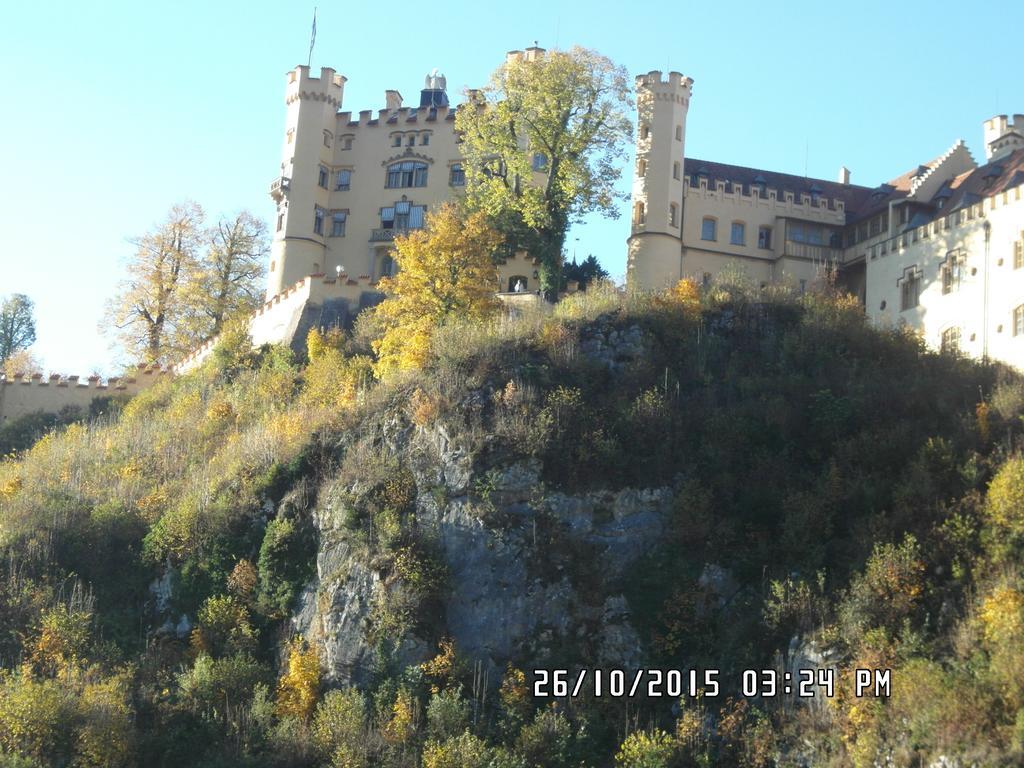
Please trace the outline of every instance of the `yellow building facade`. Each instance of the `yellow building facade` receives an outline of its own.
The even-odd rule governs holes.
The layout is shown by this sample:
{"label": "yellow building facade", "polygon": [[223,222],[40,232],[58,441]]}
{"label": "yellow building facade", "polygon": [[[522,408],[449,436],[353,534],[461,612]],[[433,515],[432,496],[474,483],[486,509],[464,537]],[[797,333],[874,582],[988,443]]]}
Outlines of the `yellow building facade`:
{"label": "yellow building facade", "polygon": [[[269,188],[276,206],[271,261],[268,274],[267,301],[310,275],[332,278],[341,274],[372,283],[396,269],[391,256],[395,235],[422,227],[427,212],[459,195],[466,182],[455,127],[456,107],[450,104],[445,77],[436,71],[426,76],[424,86],[412,104],[406,104],[399,90],[385,90],[383,109],[341,112],[346,78],[327,67],[316,78],[306,66],[299,66],[286,75],[286,114],[279,174]],[[504,292],[532,292],[536,287],[535,265],[520,253],[499,264],[500,282],[495,289]],[[532,58],[544,52],[540,48],[508,54]]]}

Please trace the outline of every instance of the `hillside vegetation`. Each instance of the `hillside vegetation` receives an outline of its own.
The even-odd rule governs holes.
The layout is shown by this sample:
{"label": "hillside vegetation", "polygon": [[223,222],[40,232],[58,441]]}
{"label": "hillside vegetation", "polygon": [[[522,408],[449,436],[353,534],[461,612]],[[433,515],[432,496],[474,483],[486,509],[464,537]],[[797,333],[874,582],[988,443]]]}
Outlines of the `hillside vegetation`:
{"label": "hillside vegetation", "polygon": [[[279,346],[252,350],[244,333],[229,330],[204,368],[143,392],[114,413],[60,427],[0,465],[0,765],[23,766],[668,766],[927,765],[945,754],[952,765],[1017,765],[1024,757],[1024,463],[1019,454],[1024,387],[1016,377],[962,359],[928,353],[913,335],[869,328],[857,303],[848,297],[754,290],[728,275],[703,293],[688,282],[663,295],[625,295],[598,285],[555,306],[492,319],[451,320],[434,332],[422,368],[375,378],[370,322],[351,335],[313,333],[304,361]],[[469,584],[443,533],[458,509],[472,512],[463,540],[515,541],[530,585],[571,593],[571,605],[621,606],[643,666],[722,670],[718,697],[542,700],[531,697],[534,667],[598,667],[603,657],[583,624],[532,632],[504,654],[482,654],[449,618]],[[560,507],[624,489],[664,501],[657,537],[637,549],[619,572],[595,544],[580,544]],[[324,660],[338,651],[329,633],[297,635],[298,611],[320,610],[362,573],[371,596],[360,631],[369,652],[345,675]],[[742,697],[739,670],[826,666],[838,666],[835,698]],[[856,667],[893,668],[892,697],[854,698],[849,681]],[[331,576],[326,552],[345,551],[344,574]],[[533,479],[511,502],[513,469]]]}

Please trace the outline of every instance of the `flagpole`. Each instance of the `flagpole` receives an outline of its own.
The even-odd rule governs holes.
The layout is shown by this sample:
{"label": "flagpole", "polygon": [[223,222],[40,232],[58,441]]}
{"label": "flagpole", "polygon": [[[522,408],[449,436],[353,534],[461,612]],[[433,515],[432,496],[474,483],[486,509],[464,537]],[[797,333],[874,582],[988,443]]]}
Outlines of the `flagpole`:
{"label": "flagpole", "polygon": [[311,67],[312,55],[315,43],[316,33],[316,18],[317,8],[314,7],[313,21],[312,25],[311,38],[307,67]]}

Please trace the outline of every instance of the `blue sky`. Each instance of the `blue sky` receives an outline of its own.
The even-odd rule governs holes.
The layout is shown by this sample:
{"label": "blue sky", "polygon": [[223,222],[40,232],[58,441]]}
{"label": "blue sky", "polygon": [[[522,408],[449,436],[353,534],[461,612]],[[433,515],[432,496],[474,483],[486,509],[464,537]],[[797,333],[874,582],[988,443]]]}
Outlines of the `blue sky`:
{"label": "blue sky", "polygon": [[[768,12],[760,3],[628,3],[519,0],[515,3],[453,2],[320,2],[314,67],[332,66],[348,77],[344,109],[381,109],[384,89],[395,88],[411,99],[434,66],[447,74],[450,94],[484,82],[509,49],[581,45],[594,48],[635,73],[673,68],[695,79],[686,137],[687,156],[833,179],[840,165],[851,167],[854,183],[875,185],[943,152],[960,137],[981,157],[981,121],[997,113],[1024,112],[1024,88],[1018,32],[1024,22],[1024,2],[991,2],[975,13],[963,2],[789,2]],[[34,349],[49,373],[115,372],[119,359],[97,325],[132,250],[127,238],[146,232],[177,201],[194,198],[212,215],[247,208],[269,220],[273,209],[267,190],[279,161],[285,72],[306,60],[313,4],[248,2],[135,2],[9,3],[0,13],[0,64],[4,73],[0,133],[6,171],[0,190],[0,295],[23,291],[37,302],[38,339]],[[613,275],[623,275],[628,219],[592,221],[576,228],[567,243],[580,257],[593,252]]]}

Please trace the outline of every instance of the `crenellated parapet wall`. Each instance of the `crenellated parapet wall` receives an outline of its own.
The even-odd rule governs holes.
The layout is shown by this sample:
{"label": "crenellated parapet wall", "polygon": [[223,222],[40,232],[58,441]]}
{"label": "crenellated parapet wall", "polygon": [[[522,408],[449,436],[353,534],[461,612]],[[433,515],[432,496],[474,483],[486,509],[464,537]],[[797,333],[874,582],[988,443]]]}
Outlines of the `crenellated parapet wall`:
{"label": "crenellated parapet wall", "polygon": [[[457,112],[457,106],[437,106],[435,107],[402,107],[395,109],[384,109],[376,110],[362,110],[357,113],[346,111],[337,113],[337,121],[339,132],[344,128],[354,129],[401,124],[407,124],[447,122],[454,122]],[[354,119],[353,114],[357,115]]]}
{"label": "crenellated parapet wall", "polygon": [[27,374],[16,373],[10,377],[0,375],[0,424],[35,412],[56,413],[67,407],[76,407],[87,412],[90,405],[96,398],[117,395],[132,396],[171,375],[170,370],[152,366],[139,369],[135,376],[102,378],[98,376],[81,377],[55,374],[45,377],[41,373]]}
{"label": "crenellated parapet wall", "polygon": [[[362,308],[378,301],[381,294],[376,290],[377,282],[367,275],[355,276],[342,273],[332,276],[321,274],[310,275],[298,281],[262,304],[248,319],[249,334],[255,346],[283,343],[299,350],[304,344],[305,336],[313,325],[347,325]],[[215,336],[174,365],[175,372],[183,373],[194,369],[206,359],[221,339]]]}
{"label": "crenellated parapet wall", "polygon": [[780,195],[778,190],[770,188],[760,192],[753,188],[745,189],[742,184],[728,182],[724,180],[717,180],[711,185],[706,178],[700,178],[697,185],[692,184],[690,177],[683,180],[684,197],[696,196],[703,199],[743,206],[765,208],[775,211],[777,216],[786,216],[820,220],[832,223],[843,224],[846,220],[845,202],[841,199],[805,194],[797,195],[790,191],[784,191]]}

